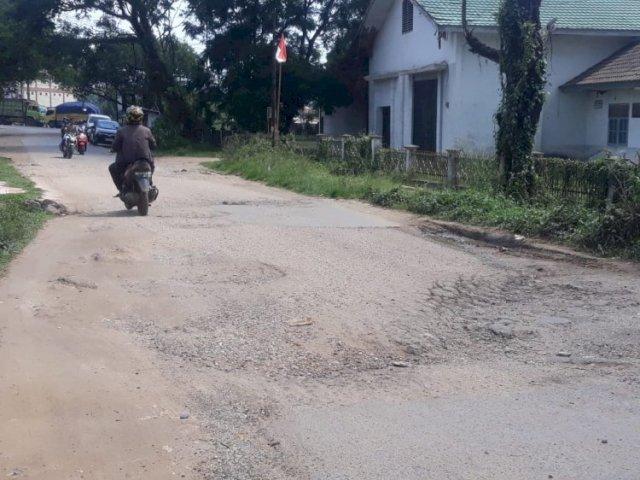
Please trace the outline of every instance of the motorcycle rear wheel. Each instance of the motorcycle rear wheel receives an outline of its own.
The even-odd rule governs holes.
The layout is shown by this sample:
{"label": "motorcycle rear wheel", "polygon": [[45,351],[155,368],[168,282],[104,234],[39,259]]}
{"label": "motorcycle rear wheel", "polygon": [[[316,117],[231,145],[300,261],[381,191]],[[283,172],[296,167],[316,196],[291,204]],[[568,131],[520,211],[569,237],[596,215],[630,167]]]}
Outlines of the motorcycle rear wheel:
{"label": "motorcycle rear wheel", "polygon": [[149,196],[148,192],[141,192],[139,195],[138,208],[138,212],[140,216],[146,216],[148,215],[149,205]]}

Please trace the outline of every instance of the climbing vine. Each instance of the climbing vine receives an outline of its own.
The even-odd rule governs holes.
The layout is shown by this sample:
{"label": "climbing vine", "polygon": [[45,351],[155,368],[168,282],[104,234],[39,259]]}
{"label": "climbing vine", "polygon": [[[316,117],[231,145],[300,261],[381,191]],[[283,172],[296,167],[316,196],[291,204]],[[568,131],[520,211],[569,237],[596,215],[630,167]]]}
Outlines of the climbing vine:
{"label": "climbing vine", "polygon": [[511,196],[525,198],[535,194],[535,165],[533,155],[534,141],[545,97],[544,92],[546,80],[546,66],[544,38],[540,21],[540,12],[541,0],[502,0],[497,18],[500,45],[497,49],[487,45],[477,38],[469,27],[467,19],[467,0],[463,0],[462,9],[463,25],[467,42],[472,52],[498,63],[501,77],[502,97],[496,116],[497,125],[496,148],[503,188]]}

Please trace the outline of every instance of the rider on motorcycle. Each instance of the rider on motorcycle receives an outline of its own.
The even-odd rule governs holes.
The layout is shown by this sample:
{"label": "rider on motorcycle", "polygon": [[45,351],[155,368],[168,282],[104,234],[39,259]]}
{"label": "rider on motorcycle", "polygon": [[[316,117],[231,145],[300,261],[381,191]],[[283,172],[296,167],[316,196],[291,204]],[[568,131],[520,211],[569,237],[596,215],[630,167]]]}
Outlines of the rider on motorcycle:
{"label": "rider on motorcycle", "polygon": [[108,167],[114,183],[120,193],[123,185],[125,173],[129,165],[139,160],[146,160],[151,164],[152,172],[155,168],[154,161],[151,151],[155,149],[157,145],[156,141],[150,129],[142,125],[144,114],[142,108],[135,106],[130,106],[126,112],[126,119],[127,125],[119,129],[117,133],[111,150],[116,153],[116,161]]}
{"label": "rider on motorcycle", "polygon": [[62,136],[63,138],[66,133],[72,133],[74,127],[69,118],[68,117],[64,117],[62,123],[61,134],[61,138]]}
{"label": "rider on motorcycle", "polygon": [[61,151],[63,150],[64,142],[64,138],[66,134],[76,135],[75,134],[75,126],[73,125],[68,117],[64,117],[63,120],[63,124],[61,130],[61,141],[59,147]]}

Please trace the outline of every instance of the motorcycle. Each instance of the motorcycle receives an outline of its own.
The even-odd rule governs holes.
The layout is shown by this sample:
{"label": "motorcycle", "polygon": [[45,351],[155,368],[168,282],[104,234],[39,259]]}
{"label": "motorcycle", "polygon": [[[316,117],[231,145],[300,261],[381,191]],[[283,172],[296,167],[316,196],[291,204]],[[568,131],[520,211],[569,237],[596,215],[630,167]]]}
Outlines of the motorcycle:
{"label": "motorcycle", "polygon": [[152,184],[152,165],[147,159],[139,160],[129,166],[124,175],[124,182],[120,197],[124,203],[128,211],[137,206],[139,215],[147,216],[150,204],[156,200],[159,194],[159,190]]}
{"label": "motorcycle", "polygon": [[65,159],[72,159],[73,155],[76,144],[76,137],[70,133],[64,133],[63,140],[60,147],[62,152]]}
{"label": "motorcycle", "polygon": [[84,132],[80,132],[77,136],[76,139],[76,148],[78,152],[80,155],[84,155],[86,153],[88,144],[88,138],[86,134]]}

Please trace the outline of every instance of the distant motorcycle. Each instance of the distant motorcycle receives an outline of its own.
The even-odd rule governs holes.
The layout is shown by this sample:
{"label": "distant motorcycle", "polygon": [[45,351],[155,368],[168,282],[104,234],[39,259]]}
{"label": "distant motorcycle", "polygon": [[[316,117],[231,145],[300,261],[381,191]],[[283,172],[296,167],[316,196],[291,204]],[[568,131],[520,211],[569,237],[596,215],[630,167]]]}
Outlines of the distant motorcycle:
{"label": "distant motorcycle", "polygon": [[76,146],[76,137],[70,133],[64,133],[63,140],[61,144],[61,150],[65,159],[71,159],[73,156],[74,150]]}
{"label": "distant motorcycle", "polygon": [[77,151],[80,155],[84,155],[86,153],[88,144],[88,139],[87,135],[83,132],[81,132],[77,135],[76,140],[76,147]]}
{"label": "distant motorcycle", "polygon": [[152,182],[152,164],[147,160],[138,160],[127,169],[124,176],[124,182],[120,197],[124,203],[128,211],[137,206],[138,212],[142,217],[148,215],[149,205],[157,199],[159,192]]}

